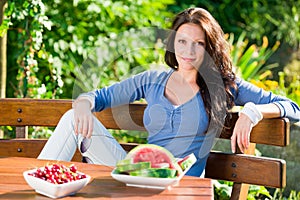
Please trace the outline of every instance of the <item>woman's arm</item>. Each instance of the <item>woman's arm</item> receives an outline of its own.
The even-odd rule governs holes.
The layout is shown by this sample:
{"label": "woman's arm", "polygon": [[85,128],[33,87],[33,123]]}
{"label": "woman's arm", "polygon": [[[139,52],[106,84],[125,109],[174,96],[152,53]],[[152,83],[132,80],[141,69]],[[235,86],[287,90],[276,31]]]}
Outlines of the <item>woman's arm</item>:
{"label": "woman's arm", "polygon": [[[254,126],[253,122],[249,117],[248,115],[241,112],[237,121],[236,122],[231,139],[231,144],[232,152],[236,152],[236,143],[243,154],[244,150],[248,149],[250,144],[250,133],[252,129]],[[270,104],[264,104],[254,105],[258,111],[262,114],[262,118],[276,118],[281,116],[281,112],[278,106],[273,103],[268,103]]]}
{"label": "woman's arm", "polygon": [[293,121],[300,121],[300,108],[296,103],[285,97],[279,96],[272,93],[259,88],[248,82],[238,79],[237,82],[238,87],[238,91],[235,95],[235,101],[236,105],[244,106],[235,125],[232,137],[231,138],[231,143],[232,151],[235,152],[236,150],[236,143],[242,152],[249,147],[250,139],[250,133],[253,127],[263,118],[269,118],[286,117]]}
{"label": "woman's arm", "polygon": [[279,108],[276,104],[272,103],[268,103],[270,104],[260,104],[256,105],[256,106],[261,113],[262,113],[264,119],[265,118],[277,118],[281,117],[281,112]]}
{"label": "woman's arm", "polygon": [[[294,102],[286,97],[275,94],[269,91],[266,91],[248,82],[241,79],[237,78],[236,82],[238,87],[238,91],[233,91],[235,105],[240,106],[244,106],[248,102],[253,102],[257,106],[258,106],[261,111],[265,112],[264,117],[272,116],[274,114],[275,110],[280,109],[280,116],[275,117],[284,117],[288,118],[291,122],[296,122],[300,121],[300,109],[298,105]],[[273,104],[277,105],[277,109],[275,108]],[[272,105],[267,105],[272,103]]]}
{"label": "woman's arm", "polygon": [[74,111],[75,125],[74,130],[76,134],[81,134],[85,137],[90,137],[92,133],[93,129],[93,118],[92,112],[97,111],[101,111],[107,108],[126,104],[145,97],[148,89],[154,83],[159,85],[159,79],[165,76],[167,74],[164,72],[160,73],[156,71],[146,71],[136,75],[129,78],[125,80],[114,84],[108,87],[82,94],[74,101],[73,106]]}
{"label": "woman's arm", "polygon": [[130,103],[143,98],[146,98],[148,90],[154,84],[160,84],[160,79],[166,76],[167,72],[163,72],[153,71],[149,70],[133,76],[127,79],[112,85],[108,87],[93,91],[88,94],[94,96],[95,102],[95,107],[93,111],[100,111],[109,108]]}
{"label": "woman's arm", "polygon": [[72,106],[74,110],[74,131],[76,135],[78,134],[82,134],[83,138],[84,137],[90,138],[92,134],[93,130],[93,123],[94,125],[93,119],[93,115],[91,109],[92,111],[93,104],[91,100],[85,96],[81,96],[83,97],[79,97],[74,101]]}

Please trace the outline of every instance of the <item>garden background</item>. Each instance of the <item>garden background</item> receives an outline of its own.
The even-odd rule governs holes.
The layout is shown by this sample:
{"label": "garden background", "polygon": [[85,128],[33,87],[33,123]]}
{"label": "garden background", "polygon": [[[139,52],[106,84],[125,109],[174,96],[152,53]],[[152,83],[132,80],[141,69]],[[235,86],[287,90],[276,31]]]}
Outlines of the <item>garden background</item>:
{"label": "garden background", "polygon": [[[228,40],[232,45],[232,57],[238,75],[251,82],[275,93],[289,97],[300,105],[300,0],[238,0],[166,0],[162,1],[150,0],[124,0],[120,1],[112,0],[75,0],[71,1],[53,0],[1,0],[0,23],[0,82],[1,86],[0,91],[1,98],[8,97],[24,98],[69,99],[75,98],[74,87],[77,93],[98,87],[103,87],[137,73],[162,63],[162,42],[158,36],[154,37],[153,31],[159,32],[159,29],[168,29],[174,14],[186,8],[194,6],[206,8],[218,20],[224,31]],[[291,144],[285,148],[260,145],[256,148],[261,155],[282,158],[287,161],[287,186],[281,195],[272,189],[267,188],[267,194],[263,195],[266,189],[253,186],[249,195],[249,199],[258,199],[257,195],[277,199],[295,199],[300,198],[300,152],[300,140],[298,136],[300,129],[298,125],[293,125],[291,131]],[[140,134],[137,138],[125,132],[113,133],[119,140],[145,142],[144,134]],[[36,138],[49,137],[52,130],[33,127],[30,130],[30,137]],[[231,183],[216,186],[216,196],[220,199],[226,199]],[[2,127],[0,138],[14,138],[14,130],[10,127]],[[215,148],[226,148],[227,144],[218,142]],[[95,56],[95,47],[101,50]],[[99,68],[89,66],[102,64]],[[136,48],[137,43],[141,46],[146,48]]]}

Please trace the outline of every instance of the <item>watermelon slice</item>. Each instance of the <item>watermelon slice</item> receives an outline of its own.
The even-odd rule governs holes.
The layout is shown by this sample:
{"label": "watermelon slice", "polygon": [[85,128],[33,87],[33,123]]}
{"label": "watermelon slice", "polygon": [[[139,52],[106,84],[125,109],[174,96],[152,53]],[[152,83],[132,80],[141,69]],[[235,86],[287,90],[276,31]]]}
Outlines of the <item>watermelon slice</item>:
{"label": "watermelon slice", "polygon": [[193,153],[189,155],[178,161],[177,162],[184,172],[187,168],[188,168],[192,166],[197,160],[197,159]]}
{"label": "watermelon slice", "polygon": [[125,158],[126,159],[131,159],[133,163],[146,162],[150,162],[151,164],[151,168],[166,168],[167,165],[169,169],[175,169],[177,172],[177,176],[179,176],[183,171],[172,154],[166,149],[160,146],[152,144],[144,144],[136,147],[129,152]]}
{"label": "watermelon slice", "polygon": [[144,145],[140,145],[131,150],[127,155],[125,159],[132,159],[133,163],[141,162],[145,162],[150,161],[152,165],[159,163],[173,163],[175,159],[171,153],[169,151],[162,147],[157,145],[151,144],[142,144]]}

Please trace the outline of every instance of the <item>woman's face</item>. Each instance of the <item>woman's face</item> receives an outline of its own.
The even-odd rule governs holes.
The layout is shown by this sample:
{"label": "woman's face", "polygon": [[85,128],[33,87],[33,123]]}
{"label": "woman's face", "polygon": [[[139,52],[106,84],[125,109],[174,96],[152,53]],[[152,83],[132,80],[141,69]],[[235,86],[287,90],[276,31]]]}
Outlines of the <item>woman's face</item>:
{"label": "woman's face", "polygon": [[175,55],[179,66],[177,67],[181,70],[194,70],[199,68],[202,63],[204,59],[205,49],[206,44],[205,43],[205,34],[201,28],[197,25],[192,23],[188,23],[180,26],[176,33],[175,39],[174,41]]}

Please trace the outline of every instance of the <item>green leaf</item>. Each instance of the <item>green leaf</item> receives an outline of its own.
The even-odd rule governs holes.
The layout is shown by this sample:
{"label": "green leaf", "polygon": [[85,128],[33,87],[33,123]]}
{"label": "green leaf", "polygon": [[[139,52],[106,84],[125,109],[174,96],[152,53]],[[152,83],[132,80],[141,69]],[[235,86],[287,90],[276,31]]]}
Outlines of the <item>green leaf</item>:
{"label": "green leaf", "polygon": [[251,45],[244,53],[240,58],[239,61],[239,65],[238,65],[241,69],[242,72],[247,70],[249,64],[251,59],[253,58],[253,55],[256,49],[256,46],[255,45]]}
{"label": "green leaf", "polygon": [[252,62],[252,63],[247,65],[247,67],[242,73],[244,79],[247,80],[251,79],[253,76],[259,69],[257,66],[258,62],[256,61]]}

